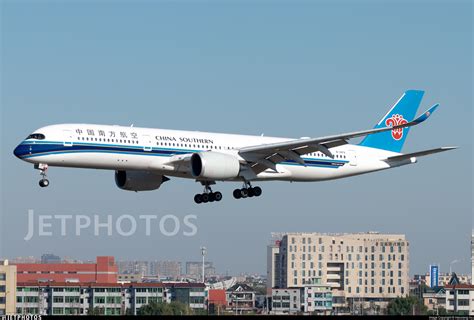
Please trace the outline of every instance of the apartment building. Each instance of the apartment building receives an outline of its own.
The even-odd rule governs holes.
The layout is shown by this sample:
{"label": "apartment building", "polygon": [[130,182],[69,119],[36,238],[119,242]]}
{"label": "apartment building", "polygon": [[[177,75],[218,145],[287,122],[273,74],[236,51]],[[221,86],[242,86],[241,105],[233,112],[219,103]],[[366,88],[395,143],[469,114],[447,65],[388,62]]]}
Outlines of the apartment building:
{"label": "apartment building", "polygon": [[444,287],[446,294],[446,301],[445,303],[447,311],[452,313],[459,314],[474,316],[474,285],[466,284],[457,284],[453,285],[448,285]]}
{"label": "apartment building", "polygon": [[9,264],[8,260],[0,261],[0,316],[14,314],[16,310],[16,291],[17,271],[16,266]]}
{"label": "apartment building", "polygon": [[312,314],[327,315],[332,313],[332,296],[331,287],[321,283],[320,279],[315,278],[311,284],[307,284],[302,287],[296,288],[276,288],[272,289],[271,302],[271,314]]}
{"label": "apartment building", "polygon": [[359,304],[364,308],[374,302],[384,307],[390,299],[409,294],[409,243],[402,234],[381,234],[377,232],[348,234],[312,233],[285,233],[279,242],[271,245],[267,248],[267,270],[269,285],[275,288],[288,288],[301,287],[311,282],[313,278],[320,278],[322,282],[331,287],[333,295],[336,300],[333,307],[350,307],[355,304]]}
{"label": "apartment building", "polygon": [[192,309],[205,309],[205,285],[197,283],[149,283],[117,284],[107,283],[45,283],[40,282],[34,283],[17,283],[17,302],[16,311],[20,314],[65,315],[85,315],[95,312],[106,315],[124,315],[128,314],[135,315],[141,306],[154,302],[164,302],[179,301],[187,305]]}

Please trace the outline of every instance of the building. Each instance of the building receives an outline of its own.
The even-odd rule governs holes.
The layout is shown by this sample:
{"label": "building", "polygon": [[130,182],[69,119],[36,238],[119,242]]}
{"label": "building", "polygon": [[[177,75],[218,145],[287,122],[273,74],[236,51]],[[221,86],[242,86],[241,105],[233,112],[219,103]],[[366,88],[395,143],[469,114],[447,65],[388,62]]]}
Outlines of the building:
{"label": "building", "polygon": [[29,256],[25,257],[17,257],[10,259],[9,260],[9,264],[29,263],[40,263],[40,260],[36,257],[32,256]]}
{"label": "building", "polygon": [[472,229],[471,240],[471,284],[474,285],[474,229]]}
{"label": "building", "polygon": [[150,263],[147,261],[119,261],[117,262],[118,272],[121,274],[140,274],[141,276],[152,275],[156,275],[156,271],[152,266],[150,269]]}
{"label": "building", "polygon": [[122,283],[133,283],[142,282],[143,278],[141,274],[118,274],[117,278],[117,282]]}
{"label": "building", "polygon": [[15,314],[16,310],[16,290],[17,274],[17,270],[15,265],[9,265],[8,260],[0,261],[0,316],[9,315]]}
{"label": "building", "polygon": [[332,288],[327,285],[322,283],[320,278],[314,278],[310,284],[305,284],[302,289],[303,299],[302,298],[303,306],[303,310],[305,313],[325,315],[331,314],[332,310],[332,303],[333,299],[332,292]]}
{"label": "building", "polygon": [[114,261],[114,257],[106,256],[98,256],[95,263],[57,263],[35,264],[24,264],[22,263],[16,264],[17,270],[17,282],[23,282],[51,281],[62,282],[88,282],[111,283],[117,283],[117,267]]}
{"label": "building", "polygon": [[227,304],[226,295],[226,290],[224,289],[209,289],[208,292],[208,306],[209,314],[214,315],[219,315],[223,313],[226,309]]}
{"label": "building", "polygon": [[302,312],[301,303],[302,297],[301,288],[272,288],[271,302],[271,314],[279,315],[288,314],[297,314]]}
{"label": "building", "polygon": [[163,302],[180,301],[195,310],[205,310],[205,285],[197,283],[136,283],[132,284],[106,283],[72,283],[68,282],[58,283],[29,282],[17,284],[17,303],[16,310],[18,314],[65,315],[85,315],[95,312],[106,315],[122,315],[131,314],[136,315],[139,308],[152,302]]}
{"label": "building", "polygon": [[327,315],[332,313],[332,290],[330,286],[322,284],[319,278],[314,278],[311,284],[306,284],[302,287],[296,288],[276,288],[272,289],[272,297],[271,314],[310,314]]}
{"label": "building", "polygon": [[273,240],[267,247],[267,295],[272,295],[272,288],[278,288],[278,284],[280,283],[280,259],[279,255],[280,245],[281,240]]}
{"label": "building", "polygon": [[[186,262],[186,276],[196,279],[201,279],[202,277],[202,262],[198,262],[193,261],[189,262]],[[213,263],[209,261],[206,261],[204,265],[204,269],[205,275],[206,277],[213,276],[216,274],[215,268],[213,267]]]}
{"label": "building", "polygon": [[[333,301],[333,308],[370,309],[376,304],[378,308],[384,308],[391,299],[402,296],[407,296],[409,292],[409,243],[402,234],[382,234],[375,232],[367,233],[345,234],[311,233],[287,233],[283,235],[280,242],[272,244],[267,250],[267,270],[269,285],[275,288],[290,288],[301,287],[311,282],[313,278],[320,278],[322,282],[332,287]],[[278,250],[274,247],[279,245]]]}
{"label": "building", "polygon": [[444,287],[435,287],[433,288],[429,287],[425,287],[425,292],[422,293],[423,304],[428,308],[428,311],[439,311],[439,309],[446,309],[446,291]]}
{"label": "building", "polygon": [[454,313],[458,315],[474,315],[474,285],[468,284],[450,284],[445,287],[446,293],[446,299],[445,303],[446,309],[449,313]]}
{"label": "building", "polygon": [[[418,284],[425,284],[428,286],[432,285],[431,284],[431,277],[430,273],[425,273],[427,274],[422,274],[414,275],[413,281]],[[449,284],[452,274],[446,273],[439,273],[438,276],[438,281],[436,287],[442,287],[448,284]],[[467,274],[457,274],[457,278],[459,279],[459,283],[468,284],[472,283],[471,282],[471,276]]]}
{"label": "building", "polygon": [[178,279],[181,275],[182,271],[181,270],[181,262],[175,261],[158,261],[156,264],[156,274],[158,277],[172,279]]}
{"label": "building", "polygon": [[256,311],[256,305],[255,307],[256,299],[256,294],[254,290],[249,286],[243,283],[238,283],[226,290],[226,298],[228,305],[228,310],[236,314],[242,314],[251,313]]}
{"label": "building", "polygon": [[58,256],[51,253],[46,253],[48,254],[43,254],[41,257],[41,264],[47,264],[52,263],[57,264],[61,263],[61,257]]}

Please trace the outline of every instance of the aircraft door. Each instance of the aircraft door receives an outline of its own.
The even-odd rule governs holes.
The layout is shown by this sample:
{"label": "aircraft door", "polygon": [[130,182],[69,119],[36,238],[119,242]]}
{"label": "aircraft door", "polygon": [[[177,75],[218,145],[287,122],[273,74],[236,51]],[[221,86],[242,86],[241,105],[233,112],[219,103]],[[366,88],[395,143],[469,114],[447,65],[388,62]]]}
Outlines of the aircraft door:
{"label": "aircraft door", "polygon": [[72,130],[63,130],[63,145],[66,146],[72,146],[73,144],[73,134]]}
{"label": "aircraft door", "polygon": [[349,164],[352,166],[357,166],[357,156],[356,151],[352,150],[349,150],[347,153],[349,161]]}
{"label": "aircraft door", "polygon": [[143,135],[143,150],[146,151],[152,151],[152,141],[150,136],[148,135]]}

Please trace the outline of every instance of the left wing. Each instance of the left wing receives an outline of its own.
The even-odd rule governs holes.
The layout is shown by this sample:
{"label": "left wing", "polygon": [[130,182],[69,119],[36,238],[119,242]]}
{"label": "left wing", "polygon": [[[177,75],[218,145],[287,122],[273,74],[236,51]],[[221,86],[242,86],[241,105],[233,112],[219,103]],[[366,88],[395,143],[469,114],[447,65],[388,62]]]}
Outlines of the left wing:
{"label": "left wing", "polygon": [[239,155],[249,163],[255,174],[262,172],[269,168],[276,171],[276,164],[287,160],[291,160],[304,165],[303,159],[299,156],[309,153],[317,151],[321,152],[330,158],[334,157],[329,149],[341,145],[347,144],[349,139],[406,127],[413,126],[425,121],[438,108],[438,103],[409,123],[388,127],[359,131],[348,133],[317,138],[288,140],[288,141],[240,148]]}
{"label": "left wing", "polygon": [[384,161],[388,163],[396,162],[405,160],[409,160],[409,159],[428,155],[441,152],[447,151],[458,148],[456,147],[441,147],[433,149],[432,149],[405,154],[394,156],[389,157],[383,160]]}

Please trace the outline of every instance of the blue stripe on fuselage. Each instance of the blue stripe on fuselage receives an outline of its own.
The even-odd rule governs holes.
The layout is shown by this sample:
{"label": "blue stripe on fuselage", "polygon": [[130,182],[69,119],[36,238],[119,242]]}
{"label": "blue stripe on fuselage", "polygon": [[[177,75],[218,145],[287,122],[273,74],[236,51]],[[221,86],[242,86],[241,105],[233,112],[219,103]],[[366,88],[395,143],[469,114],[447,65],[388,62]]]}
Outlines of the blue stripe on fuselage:
{"label": "blue stripe on fuselage", "polygon": [[[119,145],[115,144],[102,144],[78,142],[71,145],[64,145],[63,142],[45,141],[36,142],[25,141],[19,146],[18,155],[20,158],[25,159],[49,155],[87,152],[94,153],[109,153],[135,155],[158,156],[171,156],[180,154],[184,154],[203,151],[204,150],[186,149],[162,148],[152,147],[150,151],[144,150],[144,146]],[[330,168],[339,168],[349,161],[330,159],[325,159],[303,158],[306,166]],[[281,163],[285,165],[302,166],[302,165],[292,160],[288,160]]]}

